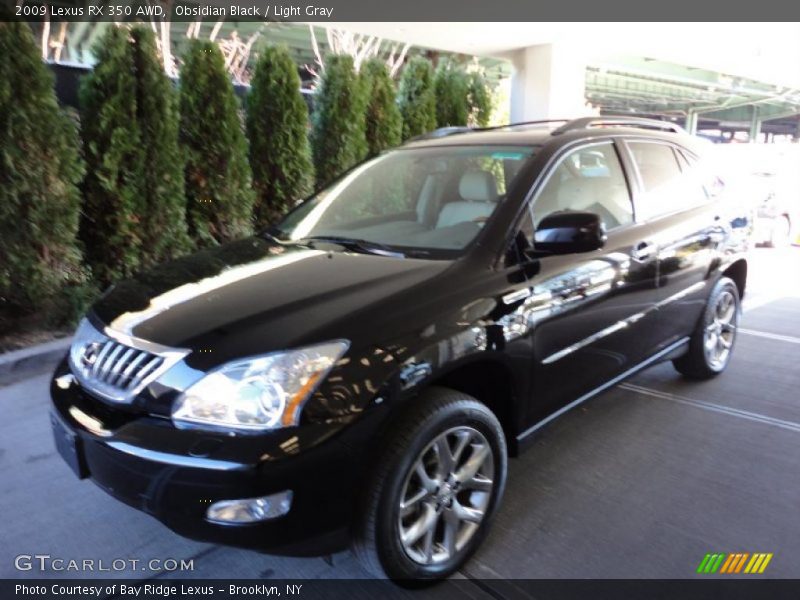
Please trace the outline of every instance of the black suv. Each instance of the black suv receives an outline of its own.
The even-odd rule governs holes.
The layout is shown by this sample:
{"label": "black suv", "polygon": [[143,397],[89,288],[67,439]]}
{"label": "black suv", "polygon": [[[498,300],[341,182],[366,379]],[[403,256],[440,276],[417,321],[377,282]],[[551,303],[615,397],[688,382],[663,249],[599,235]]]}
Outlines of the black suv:
{"label": "black suv", "polygon": [[686,378],[710,378],[726,369],[734,343],[747,270],[719,180],[704,167],[699,141],[660,121],[591,118],[555,123],[528,123],[486,130],[446,129],[410,142],[362,164],[298,206],[278,226],[251,238],[199,252],[117,284],[99,300],[78,328],[70,352],[54,374],[52,421],[59,450],[80,478],[88,477],[117,499],[154,516],[176,532],[192,538],[292,555],[322,554],[352,546],[371,572],[398,580],[444,578],[463,564],[484,538],[503,494],[508,455],[515,455],[552,419],[649,365],[669,359]]}

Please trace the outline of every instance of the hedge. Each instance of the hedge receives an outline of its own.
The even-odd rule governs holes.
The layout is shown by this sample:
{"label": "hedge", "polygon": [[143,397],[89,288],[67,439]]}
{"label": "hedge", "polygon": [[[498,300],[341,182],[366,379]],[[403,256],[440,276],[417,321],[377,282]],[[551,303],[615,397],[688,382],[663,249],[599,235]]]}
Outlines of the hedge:
{"label": "hedge", "polygon": [[255,198],[251,185],[251,172],[248,160],[248,147],[238,112],[239,105],[219,47],[214,42],[193,40],[185,56],[180,75],[180,140],[186,161],[184,175],[189,233],[197,247],[209,246],[247,236],[252,232],[253,207]]}
{"label": "hedge", "polygon": [[464,70],[449,60],[443,60],[437,68],[434,79],[434,84],[436,100],[436,115],[437,127],[458,126],[467,126],[470,110],[468,102],[469,80]]}
{"label": "hedge", "polygon": [[490,88],[484,75],[479,72],[472,72],[469,76],[468,90],[469,120],[469,124],[480,127],[484,127],[488,126],[491,116],[492,110],[492,97]]}
{"label": "hedge", "polygon": [[53,87],[53,77],[41,59],[40,51],[27,24],[18,22],[0,22],[0,98],[0,333],[17,328],[20,320],[40,311],[55,325],[67,321],[79,313],[92,290],[86,285],[88,272],[81,266],[82,258],[77,238],[80,206],[79,183],[84,172],[75,123],[58,106]]}
{"label": "hedge", "polygon": [[361,78],[356,74],[352,57],[343,55],[328,56],[320,85],[315,100],[315,108],[312,117],[312,133],[311,140],[316,176],[317,186],[322,187],[365,158],[368,152],[365,130],[366,91]]}
{"label": "hedge", "polygon": [[436,100],[433,79],[433,70],[430,62],[423,57],[413,57],[406,64],[401,75],[398,94],[398,104],[403,120],[402,140],[406,140],[412,137],[434,130],[436,126]]}
{"label": "hedge", "polygon": [[140,124],[144,149],[144,175],[146,210],[143,219],[143,265],[147,267],[176,257],[187,252],[191,247],[187,234],[186,219],[186,201],[184,193],[184,158],[178,142],[179,119],[177,94],[173,84],[166,75],[157,54],[154,32],[148,27],[136,27],[131,30],[132,47],[138,74],[138,119]]}
{"label": "hedge", "polygon": [[258,226],[262,227],[274,223],[296,200],[304,197],[312,191],[313,172],[307,132],[308,110],[300,92],[300,81],[296,67],[286,47],[270,47],[263,51],[256,65],[247,102],[247,129],[250,145],[250,161],[256,193],[255,219]]}
{"label": "hedge", "polygon": [[87,249],[87,258],[97,279],[104,285],[134,273],[139,269],[176,256],[190,248],[186,230],[182,156],[178,144],[178,118],[174,88],[157,59],[153,32],[143,28],[125,29],[111,26],[95,48],[98,61],[92,72],[82,80],[80,95],[82,133],[87,164],[87,176],[84,183],[84,215],[80,232]]}
{"label": "hedge", "polygon": [[396,146],[400,143],[402,134],[402,117],[396,102],[396,90],[387,68],[385,62],[379,59],[371,59],[362,66],[361,75],[367,94],[367,103],[365,117],[365,132],[369,156],[374,156],[386,149]]}

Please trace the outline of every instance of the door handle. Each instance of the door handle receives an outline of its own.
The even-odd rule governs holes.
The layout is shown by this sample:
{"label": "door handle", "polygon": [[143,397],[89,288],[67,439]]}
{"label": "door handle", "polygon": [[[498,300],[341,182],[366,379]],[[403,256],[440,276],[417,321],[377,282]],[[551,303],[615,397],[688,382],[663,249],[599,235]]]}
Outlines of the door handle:
{"label": "door handle", "polygon": [[649,259],[655,253],[656,247],[654,243],[647,241],[642,241],[635,245],[631,253],[632,258],[640,262],[643,262]]}
{"label": "door handle", "polygon": [[504,295],[502,298],[503,303],[507,305],[523,300],[531,296],[532,292],[530,288],[524,288]]}

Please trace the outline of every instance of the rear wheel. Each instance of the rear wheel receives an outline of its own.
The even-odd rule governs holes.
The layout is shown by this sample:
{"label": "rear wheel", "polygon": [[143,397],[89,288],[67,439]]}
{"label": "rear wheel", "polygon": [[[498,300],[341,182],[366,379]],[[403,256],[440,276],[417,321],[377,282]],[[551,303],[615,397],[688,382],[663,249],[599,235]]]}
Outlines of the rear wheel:
{"label": "rear wheel", "polygon": [[690,340],[688,353],[673,361],[675,368],[686,377],[694,379],[709,379],[724,371],[730,360],[736,336],[740,311],[740,303],[738,289],[731,279],[724,277],[718,281],[709,297],[705,310]]}
{"label": "rear wheel", "polygon": [[483,539],[502,495],[506,476],[506,446],[502,428],[493,413],[484,405],[468,395],[442,388],[430,388],[420,399],[414,410],[398,421],[375,470],[364,505],[363,516],[354,537],[354,550],[366,568],[375,576],[385,576],[409,585],[435,581],[448,576],[464,564]]}

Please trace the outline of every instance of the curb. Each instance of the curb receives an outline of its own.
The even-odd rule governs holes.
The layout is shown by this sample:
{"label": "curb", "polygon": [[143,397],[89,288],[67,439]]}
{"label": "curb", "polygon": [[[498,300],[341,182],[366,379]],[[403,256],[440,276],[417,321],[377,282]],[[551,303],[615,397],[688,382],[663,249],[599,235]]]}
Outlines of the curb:
{"label": "curb", "polygon": [[30,375],[45,371],[54,366],[68,350],[72,341],[72,336],[22,349],[0,354],[0,385],[6,385]]}

